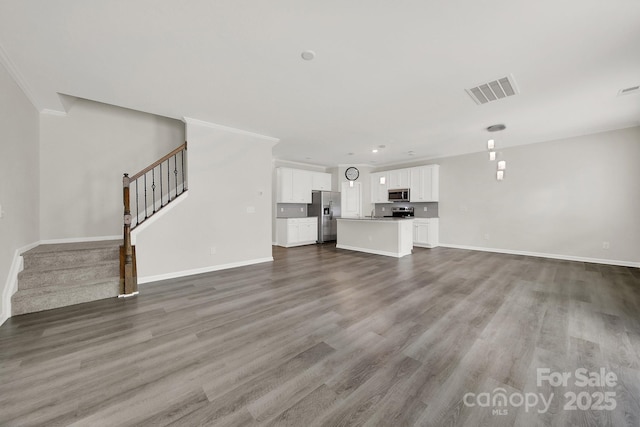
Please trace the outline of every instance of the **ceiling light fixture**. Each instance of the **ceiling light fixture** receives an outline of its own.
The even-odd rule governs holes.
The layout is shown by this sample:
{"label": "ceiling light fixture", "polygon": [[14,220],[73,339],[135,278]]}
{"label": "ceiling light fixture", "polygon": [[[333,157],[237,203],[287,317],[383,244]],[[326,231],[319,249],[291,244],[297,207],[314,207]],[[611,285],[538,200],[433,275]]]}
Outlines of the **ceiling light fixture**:
{"label": "ceiling light fixture", "polygon": [[490,151],[489,154],[489,160],[491,161],[495,161],[496,159],[496,152],[494,151]]}
{"label": "ceiling light fixture", "polygon": [[500,171],[504,171],[506,168],[506,161],[504,160],[500,160],[502,161],[498,161],[497,166],[498,170]]}
{"label": "ceiling light fixture", "polygon": [[494,139],[489,139],[487,143],[487,147],[489,150],[493,150],[495,147],[495,143]]}
{"label": "ceiling light fixture", "polygon": [[314,51],[308,50],[307,51],[303,51],[301,54],[302,59],[309,61],[314,59],[316,55]]}
{"label": "ceiling light fixture", "polygon": [[378,149],[374,149],[373,148],[372,153],[377,153],[378,151]]}
{"label": "ceiling light fixture", "polygon": [[501,131],[506,129],[506,126],[503,124],[496,124],[488,127],[485,129],[489,132],[494,132]]}

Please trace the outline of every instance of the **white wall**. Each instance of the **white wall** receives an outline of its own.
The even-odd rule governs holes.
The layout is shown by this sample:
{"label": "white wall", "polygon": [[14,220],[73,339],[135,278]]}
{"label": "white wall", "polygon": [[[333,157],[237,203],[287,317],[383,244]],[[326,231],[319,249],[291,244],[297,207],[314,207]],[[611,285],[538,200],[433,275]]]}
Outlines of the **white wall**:
{"label": "white wall", "polygon": [[[558,255],[626,263],[640,263],[640,127],[637,127],[500,150],[507,163],[506,179],[499,183],[495,178],[495,162],[489,162],[486,152],[440,159],[429,162],[440,164],[440,237],[442,244]],[[610,243],[610,249],[602,249],[605,241]]]}
{"label": "white wall", "polygon": [[41,173],[40,177],[41,195],[40,218],[41,238],[45,240],[71,238],[82,238],[120,235],[122,231],[122,176],[125,172],[134,174],[184,142],[184,122],[90,101],[79,99],[70,107],[67,116],[41,115]]}
{"label": "white wall", "polygon": [[209,271],[227,267],[272,260],[271,238],[272,210],[272,146],[277,140],[259,135],[187,119],[189,186],[187,197],[150,226],[135,235],[138,273],[141,282]]}
{"label": "white wall", "polygon": [[0,219],[0,295],[2,295],[0,318],[0,325],[9,315],[9,305],[14,278],[10,271],[13,265],[15,269],[18,264],[13,262],[17,250],[39,240],[39,156],[38,149],[39,127],[39,114],[6,71],[0,64],[0,129],[0,209],[5,212]]}

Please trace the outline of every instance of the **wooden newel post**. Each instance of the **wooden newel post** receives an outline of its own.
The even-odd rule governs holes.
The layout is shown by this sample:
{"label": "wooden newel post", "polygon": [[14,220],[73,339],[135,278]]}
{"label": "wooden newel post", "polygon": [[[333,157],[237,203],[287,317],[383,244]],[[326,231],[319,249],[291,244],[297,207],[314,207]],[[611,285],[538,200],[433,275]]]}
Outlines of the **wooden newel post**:
{"label": "wooden newel post", "polygon": [[130,184],[131,180],[125,172],[123,179],[123,193],[124,213],[123,244],[120,248],[120,292],[124,295],[130,295],[137,292],[137,273],[136,266],[135,247],[131,243],[131,223],[132,219],[130,211]]}

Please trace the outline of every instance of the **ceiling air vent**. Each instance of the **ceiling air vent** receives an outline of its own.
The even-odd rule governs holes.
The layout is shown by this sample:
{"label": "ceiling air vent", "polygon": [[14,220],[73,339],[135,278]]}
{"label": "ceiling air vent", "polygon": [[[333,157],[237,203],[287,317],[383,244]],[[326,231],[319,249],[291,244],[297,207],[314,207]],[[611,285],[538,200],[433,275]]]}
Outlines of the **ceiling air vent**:
{"label": "ceiling air vent", "polygon": [[618,95],[618,96],[631,94],[640,92],[640,86],[635,86],[631,87],[619,90]]}
{"label": "ceiling air vent", "polygon": [[464,89],[474,101],[479,105],[494,101],[517,94],[518,90],[514,80],[512,76],[509,76],[485,83],[469,89]]}

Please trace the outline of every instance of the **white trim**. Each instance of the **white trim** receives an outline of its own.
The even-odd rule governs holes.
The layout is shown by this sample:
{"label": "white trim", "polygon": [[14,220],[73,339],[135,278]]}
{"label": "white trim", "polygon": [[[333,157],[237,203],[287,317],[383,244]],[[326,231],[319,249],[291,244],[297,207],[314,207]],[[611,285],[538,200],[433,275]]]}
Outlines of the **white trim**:
{"label": "white trim", "polygon": [[611,265],[640,268],[640,262],[636,262],[616,260],[594,258],[566,255],[543,253],[493,248],[478,247],[472,246],[449,244],[439,243],[440,248],[441,247],[488,252],[537,257],[571,261]]}
{"label": "white trim", "polygon": [[137,291],[130,294],[122,294],[118,295],[118,298],[126,298],[138,295],[139,293],[139,291]]}
{"label": "white trim", "polygon": [[140,284],[160,281],[170,279],[216,271],[240,267],[267,262],[272,262],[274,257],[265,257],[267,258],[262,258],[217,265],[194,269],[157,275],[138,278],[138,283]]}
{"label": "white trim", "polygon": [[[313,168],[318,169],[323,169],[321,170],[309,170],[312,172],[319,172],[330,173],[326,170],[332,167],[318,164],[307,163],[276,158],[272,156],[272,163],[274,168],[283,167],[288,167],[287,165],[301,166]],[[275,164],[279,162],[281,164]]]}
{"label": "white trim", "polygon": [[65,117],[67,116],[67,112],[50,109],[42,109],[44,110],[40,111],[40,114],[52,115],[53,116]]}
{"label": "white trim", "polygon": [[438,244],[432,245],[433,244],[423,243],[415,243],[415,241],[413,245],[414,247],[429,248],[434,248],[439,246]]}
{"label": "white trim", "polygon": [[235,128],[217,124],[200,120],[187,117],[183,117],[183,121],[187,124],[197,125],[227,132],[239,134],[249,136],[266,140],[275,144],[281,141],[277,138]]}
{"label": "white trim", "polygon": [[183,200],[187,199],[189,194],[188,190],[182,193],[175,199],[171,202],[166,205],[134,229],[131,233],[132,246],[136,244],[137,235],[165,215],[176,206],[178,206]]}
{"label": "white trim", "polygon": [[38,241],[33,243],[29,244],[15,250],[14,255],[7,278],[5,284],[2,295],[0,318],[0,326],[11,316],[11,298],[17,290],[18,274],[24,269],[22,254],[27,251],[39,245]]}
{"label": "white trim", "polygon": [[39,111],[42,109],[41,104],[35,95],[31,87],[26,80],[19,71],[2,46],[0,44],[0,62],[4,67],[15,82],[29,100],[36,110]]}
{"label": "white trim", "polygon": [[391,252],[365,248],[349,246],[349,245],[336,244],[336,249],[342,249],[355,251],[362,252],[379,255],[388,256],[392,257],[399,258],[403,257],[407,255],[411,255],[411,252],[405,253]]}
{"label": "white trim", "polygon": [[287,244],[283,244],[281,245],[276,243],[275,245],[287,248],[296,247],[300,246],[316,244],[318,242],[315,240],[311,240],[313,241],[306,241],[298,242]]}
{"label": "white trim", "polygon": [[124,236],[120,235],[113,236],[105,236],[83,237],[66,238],[54,239],[42,240],[36,244],[51,244],[72,243],[76,243],[97,241],[118,240],[122,240]]}

